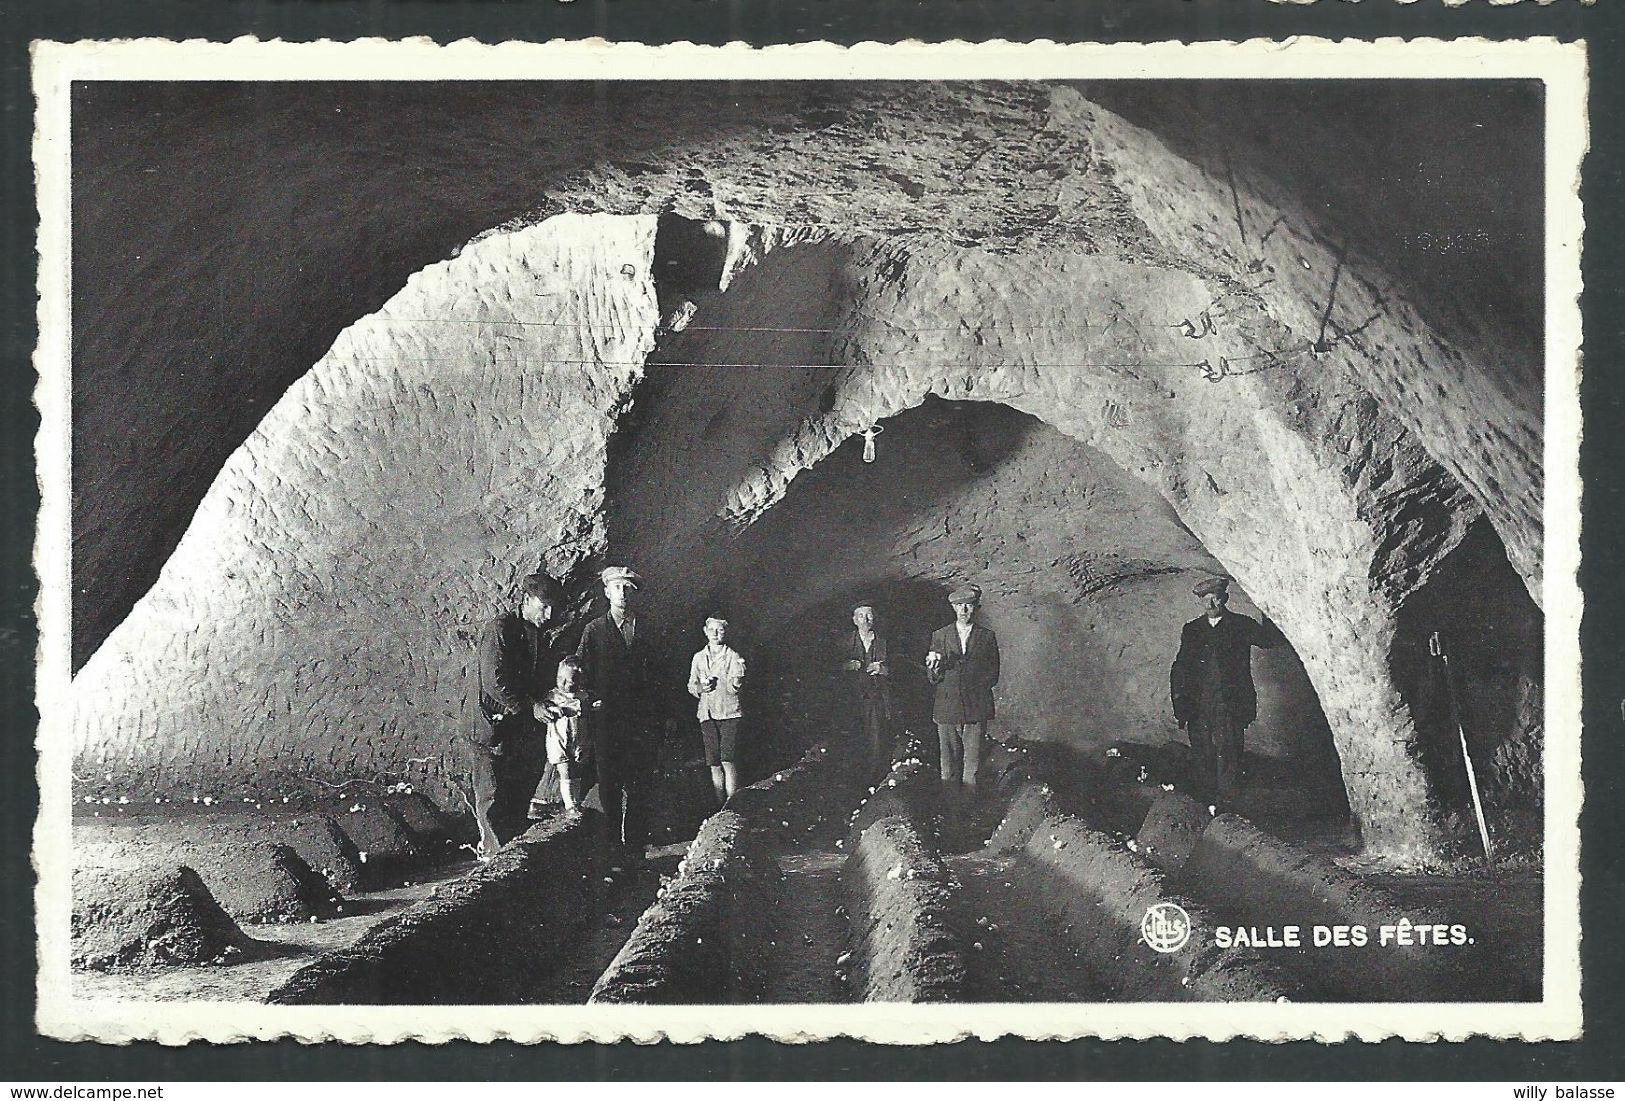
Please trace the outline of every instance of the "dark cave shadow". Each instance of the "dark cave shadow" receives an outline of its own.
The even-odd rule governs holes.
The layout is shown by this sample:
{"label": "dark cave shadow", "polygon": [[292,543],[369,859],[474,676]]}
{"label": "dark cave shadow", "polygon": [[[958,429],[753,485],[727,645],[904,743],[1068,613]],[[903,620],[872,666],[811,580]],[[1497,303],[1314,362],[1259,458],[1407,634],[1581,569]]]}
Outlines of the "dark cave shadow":
{"label": "dark cave shadow", "polygon": [[[1294,831],[1335,832],[1349,823],[1349,808],[1339,772],[1306,768],[1306,762],[1298,758],[1284,758],[1244,749],[1244,789],[1230,808],[1256,821],[1288,826]],[[1129,762],[1143,763],[1149,772],[1148,783],[1173,785],[1174,789],[1205,799],[1197,787],[1192,750],[1187,741],[1148,742],[1119,739],[1109,747]]]}
{"label": "dark cave shadow", "polygon": [[[946,600],[949,584],[924,579],[892,577],[869,584],[853,584],[820,602],[761,646],[762,689],[758,712],[772,717],[766,727],[773,735],[757,744],[759,753],[750,763],[753,770],[764,775],[793,763],[812,745],[827,741],[835,753],[863,753],[855,704],[840,667],[841,654],[852,629],[851,612],[858,601],[872,601],[877,607],[879,632],[888,640],[893,705],[892,734],[900,740],[903,730],[932,731],[932,688],[925,677],[924,658],[931,632],[953,618]],[[934,736],[924,740],[934,746]]]}
{"label": "dark cave shadow", "polygon": [[[227,324],[214,306],[237,303],[214,292],[188,296],[180,282],[158,293],[199,363],[241,361],[241,343],[272,333],[272,350],[232,393],[233,413],[194,424],[177,465],[151,477],[167,488],[153,507],[123,509],[115,522],[98,521],[98,496],[87,488],[110,480],[103,463],[76,461],[73,470],[72,670],[77,671],[156,580],[220,467],[348,326],[380,309],[415,274],[495,227],[551,215],[549,192],[569,191],[571,176],[588,164],[616,160],[642,172],[677,151],[756,131],[775,110],[794,116],[839,115],[851,99],[886,82],[621,82],[474,81],[438,89],[412,89],[391,81],[231,82],[85,81],[72,86],[72,127],[75,285],[88,300],[116,301],[132,254],[208,254],[225,238],[253,243],[253,235],[221,233],[246,211],[288,209],[289,179],[257,168],[280,164],[279,143],[263,139],[263,119],[304,134],[308,146],[337,152],[322,202],[390,215],[393,232],[359,235],[345,254],[347,235],[314,235],[309,241],[273,239],[285,262],[252,268],[269,281],[298,270],[347,272],[342,295],[323,294],[321,279],[301,279],[286,326],[275,311]],[[124,469],[146,471],[166,453],[150,444],[131,456],[114,444],[130,424],[154,420],[154,403],[178,401],[172,388],[119,384],[173,358],[114,313],[85,310],[72,318],[76,389],[72,429],[75,455],[123,456]],[[132,137],[179,154],[209,154],[249,169],[241,195],[222,192],[219,172],[173,174],[165,205],[195,208],[202,216],[173,222],[147,216],[146,176],[128,171]],[[492,143],[480,171],[458,173],[433,147],[449,116],[480,118],[482,127],[551,117],[575,122],[552,135],[562,146]],[[404,163],[416,159],[445,187],[379,189],[386,173],[345,173],[342,155],[380,131]],[[108,223],[124,227],[115,246],[87,239]],[[653,124],[645,109],[653,100],[667,108]],[[357,248],[369,254],[367,263],[353,263]],[[447,188],[465,201],[447,202]]]}

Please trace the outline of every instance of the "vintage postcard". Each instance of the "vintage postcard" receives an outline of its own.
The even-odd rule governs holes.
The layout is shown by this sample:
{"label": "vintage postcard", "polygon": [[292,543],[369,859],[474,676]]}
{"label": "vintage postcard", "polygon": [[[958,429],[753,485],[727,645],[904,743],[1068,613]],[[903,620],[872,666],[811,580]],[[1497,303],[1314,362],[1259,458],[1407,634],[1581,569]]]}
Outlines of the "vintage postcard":
{"label": "vintage postcard", "polygon": [[928,1044],[966,1037],[1569,1038],[1579,1035],[1579,167],[1585,148],[1586,48],[1549,40],[740,47],[245,41],[36,43],[40,312],[39,1022],[51,1037],[105,1041],[825,1038]]}

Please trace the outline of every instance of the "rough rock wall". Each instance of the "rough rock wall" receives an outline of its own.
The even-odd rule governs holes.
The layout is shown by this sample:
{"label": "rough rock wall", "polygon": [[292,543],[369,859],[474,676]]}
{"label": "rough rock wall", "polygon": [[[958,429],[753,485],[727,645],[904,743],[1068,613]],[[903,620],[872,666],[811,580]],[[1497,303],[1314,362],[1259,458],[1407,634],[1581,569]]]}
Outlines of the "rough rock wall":
{"label": "rough rock wall", "polygon": [[601,547],[605,439],[653,341],[658,309],[652,277],[655,218],[573,214],[474,243],[455,259],[423,270],[380,311],[353,325],[283,399],[220,473],[160,579],[75,679],[75,734],[80,774],[117,774],[128,790],[169,794],[274,790],[313,778],[410,777],[450,802],[454,736],[475,721],[473,637],[483,621],[510,604],[517,579],[543,561],[561,573]]}
{"label": "rough rock wall", "polygon": [[[177,85],[167,94],[128,84],[77,88],[75,146],[75,365],[92,384],[75,394],[75,570],[94,597],[75,604],[75,666],[80,665],[152,582],[218,468],[342,330],[392,295],[411,273],[448,255],[490,227],[567,212],[660,213],[866,228],[880,232],[936,229],[966,243],[1003,247],[1057,228],[1047,195],[1029,185],[1077,156],[1081,140],[1045,129],[1049,89],[1040,85],[775,82],[735,92],[708,82],[504,83],[433,88],[346,82],[301,87]],[[1112,229],[1075,215],[1064,228],[1079,241]]]}
{"label": "rough rock wall", "polygon": [[[705,554],[650,574],[651,623],[667,627],[677,657],[699,644],[700,617],[720,610],[763,678],[758,700],[778,719],[777,692],[789,691],[792,725],[812,727],[846,715],[832,656],[850,629],[849,602],[862,596],[881,600],[894,646],[896,694],[906,723],[929,731],[929,697],[919,669],[929,633],[952,618],[945,595],[956,580],[975,580],[987,594],[981,619],[1000,634],[1003,667],[994,732],[1102,750],[1113,741],[1181,741],[1169,706],[1168,673],[1184,622],[1199,612],[1191,585],[1223,570],[1178,521],[1165,501],[1092,449],[1005,405],[928,401],[890,420],[877,445],[876,463],[862,462],[862,439],[854,438],[795,480],[784,498],[718,556]],[[1300,663],[1289,649],[1259,652],[1254,663],[1262,709],[1249,746],[1307,770],[1328,767],[1330,732]],[[752,724],[756,738],[776,735],[771,720]],[[710,375],[717,386],[726,369],[672,368]],[[1239,591],[1233,605],[1245,614],[1259,614]]]}
{"label": "rough rock wall", "polygon": [[[1543,82],[1535,80],[1497,82],[1321,79],[1309,81],[1082,82],[1074,85],[1085,99],[1158,136],[1177,155],[1200,166],[1215,180],[1230,180],[1273,198],[1287,194],[1314,212],[1323,230],[1334,226],[1355,252],[1405,284],[1411,302],[1433,326],[1452,328],[1494,323],[1497,342],[1514,351],[1507,364],[1528,373],[1520,382],[1540,389],[1543,260],[1538,229],[1544,167],[1539,157],[1508,155],[1511,150],[1537,151],[1544,144]],[[1270,235],[1270,224],[1247,224],[1244,232],[1253,242]]]}
{"label": "rough rock wall", "polygon": [[[1537,854],[1543,832],[1544,652],[1540,617],[1493,532],[1481,520],[1443,562],[1433,578],[1402,609],[1393,663],[1396,681],[1414,705],[1445,803],[1462,819],[1463,830],[1476,833],[1461,747],[1464,733],[1493,841],[1503,856]],[[1448,663],[1430,654],[1428,640],[1437,631]]]}
{"label": "rough rock wall", "polygon": [[[794,93],[785,101],[717,122],[722,137],[632,167],[607,164],[549,190],[544,203],[729,216],[732,269],[768,269],[778,245],[836,235],[847,254],[831,261],[822,332],[768,336],[814,342],[793,363],[846,363],[840,370],[808,371],[771,420],[715,423],[704,449],[719,465],[676,486],[678,524],[641,524],[643,546],[707,547],[747,526],[780,499],[788,483],[860,428],[919,404],[928,394],[1009,404],[1092,446],[1150,486],[1297,643],[1337,738],[1354,807],[1373,849],[1402,858],[1432,855],[1440,833],[1410,714],[1387,672],[1395,608],[1458,540],[1477,508],[1388,408],[1438,362],[1459,364],[1469,390],[1476,351],[1449,346],[1400,305],[1332,332],[1323,352],[1295,352],[1322,313],[1318,298],[1336,265],[1335,247],[1305,237],[1293,240],[1304,277],[1286,277],[1274,259],[1228,255],[1218,233],[1220,185],[1183,167],[1153,140],[1061,89],[959,86]],[[321,383],[301,381],[221,475],[160,583],[79,678],[82,756],[143,776],[216,760],[233,780],[323,758],[336,773],[369,761],[390,765],[466,719],[466,661],[451,671],[417,612],[420,604],[491,611],[501,583],[460,581],[490,555],[507,579],[550,547],[558,569],[598,546],[596,484],[563,480],[553,493],[507,488],[533,510],[571,517],[569,537],[535,519],[506,520],[492,547],[439,528],[448,510],[371,491],[401,482],[424,495],[489,460],[511,390],[458,407],[437,386],[398,385],[363,463],[352,471],[341,460],[279,465],[282,435],[291,454],[322,448]],[[505,345],[594,369],[561,384],[585,387],[582,454],[591,460],[652,336],[657,302],[644,252],[586,274],[576,293],[621,300],[603,281],[623,276],[642,296],[608,326],[614,335],[544,326],[502,335],[433,300],[386,339],[358,324],[337,345],[375,339],[412,349],[412,372],[433,371],[445,340],[468,362],[506,363]],[[1502,461],[1519,489],[1490,518],[1517,534],[1516,501],[1539,495],[1516,446],[1486,458],[1428,421],[1422,434],[1481,491]],[[528,277],[512,260],[479,274],[465,268],[557,223],[495,234],[433,271],[462,273],[469,296]],[[419,598],[367,551],[397,541],[420,553],[430,598]],[[488,418],[458,471],[442,466],[441,418]],[[285,534],[321,522],[334,528],[281,559],[261,553],[262,526]],[[1522,420],[1492,397],[1482,409],[1492,433],[1520,435]],[[334,475],[367,485],[359,509],[326,501]],[[1184,181],[1160,197],[1140,193],[1127,177]],[[740,335],[730,337],[752,362],[784,363]],[[235,663],[204,654],[220,634],[243,653]],[[546,409],[555,399],[551,380],[520,392]],[[817,233],[786,234],[769,228],[786,214]],[[341,396],[370,363],[339,370]],[[774,111],[789,129],[767,140],[761,128]],[[354,539],[357,515],[377,522],[367,540]],[[208,626],[219,611],[244,614],[228,628]],[[392,465],[397,450],[428,465]],[[1349,267],[1342,278],[1363,288],[1367,277]]]}
{"label": "rough rock wall", "polygon": [[[1397,609],[1479,514],[1473,502],[1333,354],[1308,362],[1258,354],[1281,330],[1261,301],[1176,267],[1077,253],[1007,256],[956,248],[922,236],[870,244],[850,238],[787,245],[767,229],[752,233],[765,257],[733,277],[729,291],[699,301],[692,328],[662,343],[661,361],[699,365],[672,369],[652,420],[628,445],[628,473],[614,499],[613,540],[658,576],[704,577],[721,546],[772,508],[795,478],[856,432],[936,396],[1002,403],[1034,415],[1099,451],[1166,500],[1189,531],[1295,641],[1336,737],[1351,801],[1372,850],[1404,858],[1436,852],[1440,827],[1414,723],[1388,672]],[[1204,334],[1195,319],[1226,298],[1232,299],[1230,327]],[[723,378],[704,365],[752,364]],[[762,332],[785,315],[797,333]],[[712,420],[696,415],[697,401],[721,408]],[[1222,362],[1248,365],[1229,375],[1215,369]],[[817,362],[852,366],[809,373]]]}
{"label": "rough rock wall", "polygon": [[[1360,265],[1375,254],[1403,292],[1445,329],[1490,323],[1502,360],[1525,367],[1515,414],[1523,425],[1540,400],[1538,306],[1529,309],[1528,275],[1539,270],[1539,163],[1499,154],[1539,146],[1538,84],[1509,82],[1314,82],[1110,81],[1084,92],[1138,123],[1106,142],[1076,108],[1055,109],[1050,86],[1023,84],[437,82],[87,83],[74,86],[74,372],[74,572],[74,664],[77,669],[153,582],[223,462],[346,326],[380,306],[414,272],[455,252],[469,237],[528,212],[539,218],[566,210],[657,213],[895,232],[936,231],[961,244],[999,249],[1123,240],[1137,229],[1126,193],[1170,167],[1159,138],[1208,169],[1183,188],[1155,186],[1180,200],[1226,207],[1232,175],[1248,208],[1245,237],[1279,259],[1275,213],[1257,220],[1256,193],[1316,214],[1290,223],[1349,231]],[[1445,385],[1473,391],[1494,365],[1477,351],[1463,356]],[[1422,363],[1401,355],[1392,372],[1411,379],[1417,416],[1434,400]],[[1523,477],[1497,477],[1503,489],[1488,501],[1524,499]],[[1346,328],[1365,319],[1340,307],[1333,320]],[[1316,260],[1314,290],[1325,290],[1328,266]],[[1259,182],[1276,175],[1291,203]],[[1114,157],[1139,166],[1112,176]],[[1463,469],[1494,458],[1465,454]]]}
{"label": "rough rock wall", "polygon": [[1351,247],[1353,241],[1314,224],[1303,201],[1251,188],[1224,189],[1214,176],[1142,139],[1143,132],[1078,97],[1065,105],[1088,130],[1134,212],[1165,250],[1166,261],[1261,291],[1279,332],[1260,345],[1314,373],[1333,357],[1465,487],[1489,517],[1534,600],[1540,602],[1543,494],[1542,387],[1528,359],[1534,350],[1521,340],[1510,348],[1497,339],[1481,310],[1455,312],[1448,326],[1430,326],[1388,279]]}

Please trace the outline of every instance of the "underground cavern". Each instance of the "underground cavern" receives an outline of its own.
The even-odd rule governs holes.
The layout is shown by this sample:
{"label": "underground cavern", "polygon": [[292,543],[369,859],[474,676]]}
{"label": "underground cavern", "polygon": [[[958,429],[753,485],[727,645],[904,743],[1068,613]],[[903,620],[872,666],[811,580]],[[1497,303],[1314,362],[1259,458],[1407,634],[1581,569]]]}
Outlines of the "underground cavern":
{"label": "underground cavern", "polygon": [[[1464,143],[1481,113],[1521,126],[1535,108],[1515,83],[1453,90],[1386,146],[1352,142],[1333,167],[1280,153],[1245,90],[1014,83],[657,89],[412,92],[319,85],[270,91],[101,88],[78,92],[75,276],[75,321],[74,614],[74,961],[84,990],[178,996],[200,988],[280,1003],[1538,1001],[1542,944],[1522,931],[1542,912],[1545,725],[1541,315],[1527,288],[1541,174],[1514,163],[1475,191]],[[603,609],[602,569],[635,566],[638,621],[658,695],[648,851],[606,859],[601,795],[568,817],[544,781],[534,826],[479,860],[464,740],[481,732],[478,638],[535,570],[559,579],[563,646]],[[1211,578],[1227,579],[1230,607],[1280,636],[1247,659],[1258,699],[1239,793],[1211,798],[1170,704],[1170,666]],[[975,803],[950,806],[939,790],[927,640],[954,620],[949,594],[972,584],[1002,659]],[[747,664],[739,791],[718,810],[685,682],[707,616],[721,616]],[[876,605],[891,652],[891,759],[871,776],[860,765],[837,657],[859,600]],[[1215,929],[1397,927],[1473,929],[1474,942],[1344,954],[1232,944]],[[1501,262],[1408,254],[1401,243],[1449,215],[1500,229]],[[1380,108],[1353,89],[1319,88],[1277,120],[1286,129],[1320,118],[1365,134]],[[1382,159],[1435,158],[1407,208],[1360,191]],[[154,202],[139,171],[146,150],[182,183],[125,242],[109,231]],[[482,121],[384,157],[389,131],[440,116]],[[1182,912],[1188,939],[1163,952],[1146,920]],[[344,116],[306,150],[285,141],[333,106]],[[252,215],[260,222],[206,250],[197,238]],[[244,166],[222,182],[201,178],[223,157]],[[277,149],[280,183],[256,178]]]}

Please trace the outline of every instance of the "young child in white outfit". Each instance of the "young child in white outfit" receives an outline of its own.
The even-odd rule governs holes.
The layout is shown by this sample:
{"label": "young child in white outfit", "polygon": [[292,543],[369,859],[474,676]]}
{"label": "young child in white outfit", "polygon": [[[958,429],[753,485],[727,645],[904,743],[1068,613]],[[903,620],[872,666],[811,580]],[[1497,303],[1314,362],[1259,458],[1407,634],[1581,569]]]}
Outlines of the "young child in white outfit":
{"label": "young child in white outfit", "polygon": [[546,698],[540,710],[546,715],[546,744],[548,761],[555,766],[559,776],[561,794],[567,815],[579,816],[588,778],[594,766],[594,756],[597,740],[597,720],[602,701],[590,699],[585,687],[585,680],[580,662],[572,656],[563,659],[558,667],[555,687]]}

